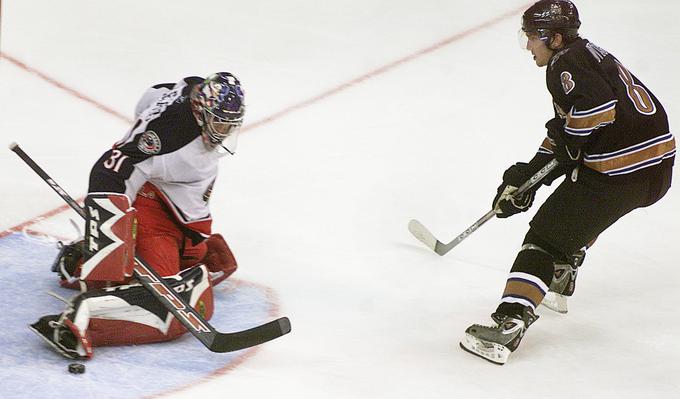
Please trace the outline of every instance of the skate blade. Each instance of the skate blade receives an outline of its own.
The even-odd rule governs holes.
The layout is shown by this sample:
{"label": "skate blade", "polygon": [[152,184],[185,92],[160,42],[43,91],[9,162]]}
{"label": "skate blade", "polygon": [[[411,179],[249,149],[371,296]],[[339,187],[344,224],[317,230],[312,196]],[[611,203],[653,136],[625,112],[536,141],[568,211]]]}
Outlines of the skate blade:
{"label": "skate blade", "polygon": [[467,352],[482,358],[496,365],[504,365],[507,361],[511,351],[504,346],[499,344],[485,341],[478,339],[466,332],[464,340],[460,341],[460,347]]}
{"label": "skate blade", "polygon": [[547,292],[541,304],[542,305],[551,310],[561,314],[567,314],[568,312],[567,297],[553,292]]}

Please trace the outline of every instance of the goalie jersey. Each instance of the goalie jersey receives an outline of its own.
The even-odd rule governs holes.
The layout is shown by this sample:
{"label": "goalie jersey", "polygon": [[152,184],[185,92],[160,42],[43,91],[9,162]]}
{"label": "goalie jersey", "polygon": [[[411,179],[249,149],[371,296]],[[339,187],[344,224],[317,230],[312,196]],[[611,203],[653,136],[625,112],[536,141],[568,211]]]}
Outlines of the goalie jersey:
{"label": "goalie jersey", "polygon": [[202,140],[201,130],[192,113],[190,106],[189,95],[193,87],[202,82],[202,78],[188,77],[175,84],[162,84],[151,87],[141,98],[135,110],[136,121],[125,137],[102,155],[93,167],[90,176],[88,193],[124,193],[132,202],[144,184],[152,184],[177,221],[186,228],[204,238],[210,234],[212,221],[208,205],[208,201],[218,170],[218,161],[224,154],[207,149]]}
{"label": "goalie jersey", "polygon": [[[563,119],[565,135],[570,148],[579,149],[583,152],[583,165],[605,176],[619,176],[628,175],[662,163],[672,165],[675,153],[675,140],[669,129],[667,116],[661,104],[648,88],[611,54],[585,39],[578,39],[552,57],[547,68],[546,77],[547,85],[552,97],[556,116]],[[547,137],[538,152],[552,155],[552,146]]]}

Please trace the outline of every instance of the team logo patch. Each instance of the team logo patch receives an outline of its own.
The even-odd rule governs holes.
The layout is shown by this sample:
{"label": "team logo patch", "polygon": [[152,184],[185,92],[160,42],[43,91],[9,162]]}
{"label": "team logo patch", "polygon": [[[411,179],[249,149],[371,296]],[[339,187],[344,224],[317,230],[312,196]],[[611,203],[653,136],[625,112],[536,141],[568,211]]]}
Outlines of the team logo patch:
{"label": "team logo patch", "polygon": [[146,154],[153,155],[158,154],[161,150],[161,142],[157,134],[153,131],[147,131],[142,134],[138,143],[138,149],[142,152]]}
{"label": "team logo patch", "polygon": [[572,76],[569,72],[565,71],[560,74],[560,75],[562,86],[565,93],[565,94],[569,94],[575,87],[576,83],[573,81]]}

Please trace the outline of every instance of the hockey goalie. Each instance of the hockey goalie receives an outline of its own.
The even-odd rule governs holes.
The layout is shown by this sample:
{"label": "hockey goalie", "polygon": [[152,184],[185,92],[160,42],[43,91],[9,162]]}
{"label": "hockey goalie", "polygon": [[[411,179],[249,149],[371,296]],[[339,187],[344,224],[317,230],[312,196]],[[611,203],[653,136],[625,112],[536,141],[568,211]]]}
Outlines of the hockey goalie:
{"label": "hockey goalie", "polygon": [[230,276],[237,268],[235,257],[223,237],[211,231],[212,220],[209,208],[209,199],[217,176],[219,159],[234,152],[245,110],[243,90],[238,79],[230,73],[220,72],[205,78],[187,77],[177,83],[154,85],[142,96],[135,109],[136,120],[127,135],[102,155],[92,168],[84,208],[87,214],[84,238],[62,246],[53,266],[62,286],[82,291],[69,301],[63,313],[41,318],[29,327],[60,353],[70,359],[87,359],[93,357],[93,348],[98,346],[136,344],[173,340],[187,331],[146,289],[133,279],[134,256],[138,255],[166,279],[170,286],[207,320],[213,315],[212,287]]}

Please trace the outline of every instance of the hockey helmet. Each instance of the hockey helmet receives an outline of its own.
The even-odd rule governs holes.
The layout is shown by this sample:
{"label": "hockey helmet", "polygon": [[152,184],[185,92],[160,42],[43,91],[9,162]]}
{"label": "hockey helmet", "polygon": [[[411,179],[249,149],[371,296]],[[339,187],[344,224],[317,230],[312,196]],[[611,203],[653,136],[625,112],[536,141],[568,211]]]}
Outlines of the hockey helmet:
{"label": "hockey helmet", "polygon": [[201,126],[204,142],[209,149],[217,149],[222,148],[233,154],[236,148],[237,138],[243,119],[245,111],[244,94],[239,81],[235,76],[227,72],[219,72],[209,76],[192,92],[191,101],[197,122]]}
{"label": "hockey helmet", "polygon": [[521,32],[525,36],[531,34],[538,34],[542,41],[549,42],[556,32],[562,34],[567,43],[578,37],[578,30],[581,24],[576,6],[570,0],[540,0],[527,9],[522,16],[522,23]]}

